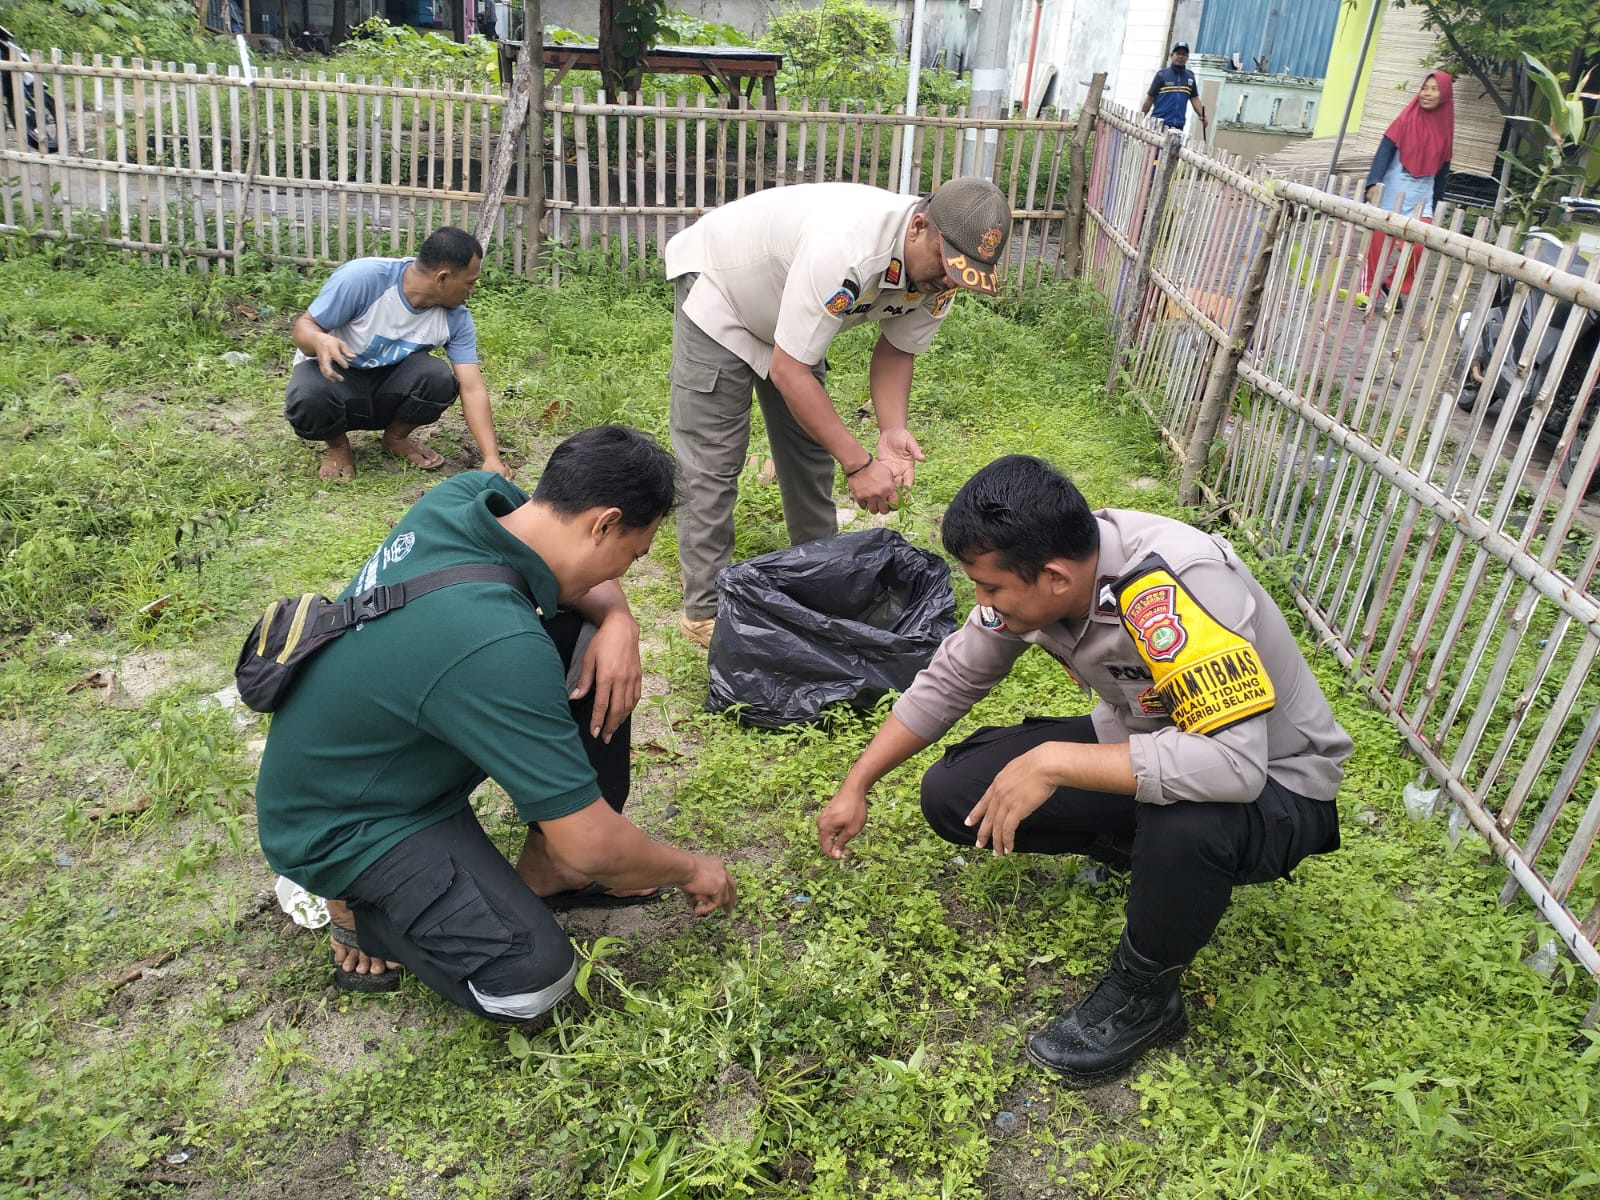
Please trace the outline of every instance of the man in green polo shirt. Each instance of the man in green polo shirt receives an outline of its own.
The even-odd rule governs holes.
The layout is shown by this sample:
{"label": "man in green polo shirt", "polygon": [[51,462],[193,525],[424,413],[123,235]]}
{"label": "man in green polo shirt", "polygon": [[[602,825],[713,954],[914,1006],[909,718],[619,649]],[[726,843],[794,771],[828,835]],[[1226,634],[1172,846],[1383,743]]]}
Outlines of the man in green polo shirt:
{"label": "man in green polo shirt", "polygon": [[[701,916],[734,905],[735,885],[719,861],[652,841],[621,814],[628,784],[627,720],[640,695],[638,629],[616,580],[644,553],[676,496],[676,467],[666,450],[636,431],[610,425],[581,432],[556,447],[531,498],[493,472],[470,472],[440,483],[409,510],[351,583],[345,596],[462,563],[498,563],[523,575],[533,600],[506,583],[460,583],[425,594],[380,619],[358,624],[313,657],[273,719],[255,793],[260,843],[271,867],[332,903],[340,984],[362,990],[382,990],[402,963],[443,997],[483,1017],[518,1022],[545,1012],[572,988],[576,957],[552,910],[649,898],[661,886],[679,887]],[[515,866],[501,855],[475,819],[468,797],[487,776],[504,788],[529,831]]]}

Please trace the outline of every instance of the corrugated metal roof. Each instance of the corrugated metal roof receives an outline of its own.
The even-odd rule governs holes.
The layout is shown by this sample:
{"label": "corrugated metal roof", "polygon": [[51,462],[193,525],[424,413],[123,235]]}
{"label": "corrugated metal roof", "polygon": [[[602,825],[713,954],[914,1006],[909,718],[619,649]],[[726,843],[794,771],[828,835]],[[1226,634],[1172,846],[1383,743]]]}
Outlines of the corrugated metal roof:
{"label": "corrugated metal roof", "polygon": [[1193,51],[1205,54],[1240,55],[1245,70],[1259,70],[1315,78],[1324,77],[1342,0],[1206,0]]}

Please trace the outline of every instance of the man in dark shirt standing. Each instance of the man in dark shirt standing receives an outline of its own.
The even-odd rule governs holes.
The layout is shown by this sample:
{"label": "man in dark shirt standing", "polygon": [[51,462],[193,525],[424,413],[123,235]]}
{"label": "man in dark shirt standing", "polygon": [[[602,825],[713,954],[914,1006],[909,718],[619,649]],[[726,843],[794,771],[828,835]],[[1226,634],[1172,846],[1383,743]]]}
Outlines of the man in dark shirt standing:
{"label": "man in dark shirt standing", "polygon": [[1169,65],[1156,73],[1141,107],[1143,114],[1151,112],[1169,128],[1183,130],[1187,117],[1186,107],[1191,104],[1200,119],[1203,138],[1208,132],[1208,121],[1206,112],[1200,102],[1196,76],[1187,67],[1189,48],[1187,44],[1180,42],[1173,47]]}

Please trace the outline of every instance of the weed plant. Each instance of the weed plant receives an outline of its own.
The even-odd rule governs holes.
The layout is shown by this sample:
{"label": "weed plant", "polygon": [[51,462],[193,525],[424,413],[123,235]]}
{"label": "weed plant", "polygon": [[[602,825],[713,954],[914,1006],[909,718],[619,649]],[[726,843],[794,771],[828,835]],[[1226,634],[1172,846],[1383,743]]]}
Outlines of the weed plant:
{"label": "weed plant", "polygon": [[0,8],[0,19],[26,51],[58,48],[68,53],[137,56],[150,60],[206,61],[217,54],[220,43],[201,27],[195,5],[184,0],[8,0]]}
{"label": "weed plant", "polygon": [[[670,528],[627,585],[645,633],[647,698],[638,711],[633,815],[652,833],[726,857],[742,885],[735,915],[696,922],[677,903],[569,918],[584,960],[579,997],[541,1025],[511,1030],[456,1013],[411,980],[393,997],[353,997],[330,990],[327,942],[279,914],[255,843],[248,786],[264,728],[217,702],[240,637],[268,598],[342,585],[403,510],[435,481],[358,441],[356,480],[328,485],[281,420],[290,320],[319,282],[288,274],[204,277],[12,244],[0,260],[0,737],[0,1197],[216,1196],[694,1198],[770,1196],[1206,1198],[1580,1197],[1600,1191],[1595,1035],[1578,1029],[1595,989],[1565,960],[1548,979],[1520,961],[1547,933],[1524,906],[1494,902],[1504,873],[1468,841],[1451,851],[1442,823],[1411,823],[1400,798],[1416,767],[1327,656],[1313,662],[1357,748],[1341,798],[1344,849],[1303,865],[1293,882],[1245,889],[1188,976],[1194,1031],[1182,1051],[1155,1054],[1128,1081],[1070,1093],[1026,1065],[1020,1039],[1091,986],[1120,930],[1123,897],[1079,880],[1084,862],[962,854],[928,834],[917,804],[918,759],[879,785],[869,827],[843,865],[819,856],[812,819],[883,716],[842,711],[816,725],[769,734],[705,712],[706,660],[674,631],[679,598]],[[1065,285],[994,306],[963,299],[917,370],[912,409],[928,460],[891,526],[934,549],[941,508],[973,468],[1006,451],[1040,452],[1073,473],[1094,503],[1177,513],[1170,470],[1145,419],[1103,402],[1108,337],[1093,296]],[[621,279],[573,257],[558,291],[491,275],[473,303],[506,459],[529,485],[556,438],[613,419],[665,435],[671,303],[664,283]],[[1089,702],[1051,660],[1030,654],[960,729],[1087,709]],[[843,415],[864,436],[869,330],[834,345],[831,384]],[[775,489],[753,468],[741,483],[740,554],[782,544]],[[471,440],[455,412],[430,434],[452,473],[475,464]],[[490,785],[474,800],[486,826],[508,850],[521,839],[506,799]]]}

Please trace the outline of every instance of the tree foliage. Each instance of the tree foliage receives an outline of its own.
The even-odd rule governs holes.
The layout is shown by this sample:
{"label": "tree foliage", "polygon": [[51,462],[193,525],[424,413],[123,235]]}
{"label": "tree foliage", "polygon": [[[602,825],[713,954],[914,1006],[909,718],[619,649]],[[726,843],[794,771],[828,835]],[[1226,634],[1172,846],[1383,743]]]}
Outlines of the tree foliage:
{"label": "tree foliage", "polygon": [[789,8],[772,19],[761,44],[784,55],[784,67],[799,93],[817,97],[855,81],[874,63],[895,51],[893,19],[885,11],[856,0],[827,0],[818,8]]}
{"label": "tree foliage", "polygon": [[666,0],[600,0],[599,29],[601,77],[608,96],[625,98],[638,92],[644,72],[647,54],[660,38],[666,18]]}
{"label": "tree foliage", "polygon": [[[1465,0],[1395,0],[1397,8],[1412,4],[1425,11],[1424,26],[1439,33],[1442,39],[1440,65],[1454,74],[1474,76],[1504,116],[1523,112],[1530,95],[1526,90],[1525,54],[1534,56],[1557,73],[1576,81],[1593,61],[1600,60],[1600,45],[1593,36],[1597,13],[1595,0]],[[1512,91],[1506,88],[1507,77],[1515,81]]]}
{"label": "tree foliage", "polygon": [[217,44],[201,26],[193,0],[140,0],[136,3],[119,0],[8,0],[0,3],[0,21],[25,49],[57,49],[70,53],[136,56],[154,60],[193,61],[218,54]]}
{"label": "tree foliage", "polygon": [[1526,228],[1535,220],[1546,220],[1545,204],[1557,191],[1592,189],[1600,180],[1600,115],[1595,115],[1594,104],[1600,96],[1588,90],[1597,73],[1593,68],[1568,92],[1562,81],[1532,54],[1526,56],[1526,66],[1536,92],[1533,116],[1513,116],[1533,129],[1524,158],[1506,155],[1514,170],[1532,179],[1529,188],[1519,196],[1514,208],[1519,227]]}

